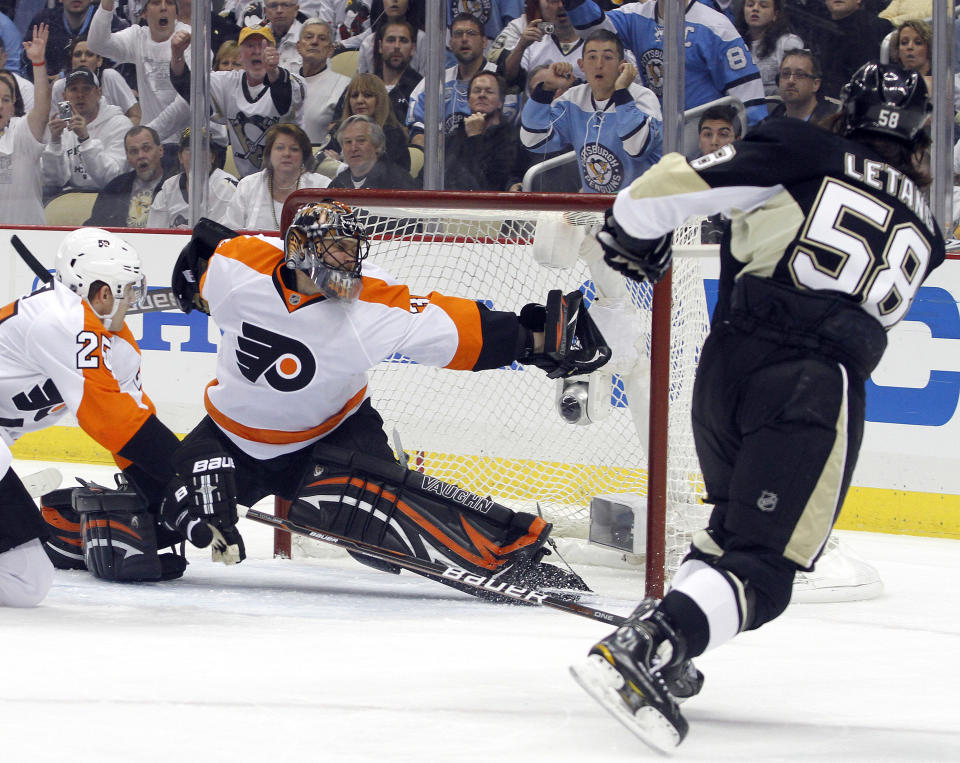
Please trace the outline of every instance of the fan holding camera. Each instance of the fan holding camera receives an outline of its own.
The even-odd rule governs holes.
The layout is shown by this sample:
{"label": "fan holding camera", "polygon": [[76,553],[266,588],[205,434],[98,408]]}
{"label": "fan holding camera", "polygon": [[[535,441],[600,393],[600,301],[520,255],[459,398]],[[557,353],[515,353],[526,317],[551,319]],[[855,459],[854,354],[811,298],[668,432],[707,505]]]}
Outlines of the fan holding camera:
{"label": "fan holding camera", "polygon": [[101,85],[97,74],[84,67],[78,67],[67,75],[64,91],[65,100],[56,104],[55,114],[48,123],[49,137],[41,157],[44,185],[58,189],[68,187],[89,190],[100,190],[111,180],[122,173],[126,166],[123,138],[125,134],[133,125],[118,106],[107,103],[102,97]]}
{"label": "fan holding camera", "polygon": [[509,85],[524,84],[529,73],[540,66],[561,62],[571,63],[574,78],[583,82],[584,75],[577,62],[582,56],[582,41],[567,14],[560,0],[527,0],[525,14],[526,24],[514,48],[505,58],[501,58],[502,74]]}

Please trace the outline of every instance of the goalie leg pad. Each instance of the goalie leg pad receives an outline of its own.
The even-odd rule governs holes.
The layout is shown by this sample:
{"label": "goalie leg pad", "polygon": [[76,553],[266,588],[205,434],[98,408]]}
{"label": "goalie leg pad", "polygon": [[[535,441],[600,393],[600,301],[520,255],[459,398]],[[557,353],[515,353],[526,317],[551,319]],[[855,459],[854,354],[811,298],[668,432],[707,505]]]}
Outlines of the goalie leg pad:
{"label": "goalie leg pad", "polygon": [[80,515],[81,540],[84,558],[88,570],[97,578],[117,582],[128,582],[166,580],[181,577],[186,567],[186,559],[174,553],[158,554],[155,519],[146,509],[146,504],[136,491],[128,489],[113,490],[90,484],[73,490],[72,501],[74,510]]}
{"label": "goalie leg pad", "polygon": [[56,569],[74,569],[85,570],[86,566],[83,555],[80,516],[72,507],[72,498],[73,488],[63,488],[44,494],[41,498],[41,514],[49,529],[50,535],[43,543],[46,553]]}
{"label": "goalie leg pad", "polygon": [[291,519],[419,559],[454,565],[470,572],[505,580],[536,566],[547,552],[544,546],[552,526],[532,514],[512,511],[508,508],[432,477],[405,469],[399,465],[321,443],[314,450],[315,464],[308,472],[290,509]]}

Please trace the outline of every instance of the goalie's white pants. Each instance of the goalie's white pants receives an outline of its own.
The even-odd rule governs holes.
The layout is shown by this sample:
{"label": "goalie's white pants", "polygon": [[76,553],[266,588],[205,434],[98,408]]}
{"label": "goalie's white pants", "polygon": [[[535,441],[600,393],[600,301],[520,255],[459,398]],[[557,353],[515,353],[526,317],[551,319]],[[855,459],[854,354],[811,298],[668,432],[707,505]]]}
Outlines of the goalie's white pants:
{"label": "goalie's white pants", "polygon": [[46,596],[52,584],[54,569],[39,539],[33,539],[25,543],[0,553],[0,606],[21,607],[32,607],[38,605]]}

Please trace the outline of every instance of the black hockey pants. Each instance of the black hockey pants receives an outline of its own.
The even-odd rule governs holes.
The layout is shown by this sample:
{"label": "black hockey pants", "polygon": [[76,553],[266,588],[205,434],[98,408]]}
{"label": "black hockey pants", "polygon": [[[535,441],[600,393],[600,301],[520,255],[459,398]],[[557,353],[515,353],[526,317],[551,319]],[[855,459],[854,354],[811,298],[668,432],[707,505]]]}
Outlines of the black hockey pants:
{"label": "black hockey pants", "polygon": [[823,548],[849,486],[863,436],[865,405],[863,378],[855,377],[837,360],[721,324],[715,326],[704,347],[694,389],[693,432],[709,501],[715,506],[709,521],[709,539],[695,540],[693,555],[731,572],[745,584],[750,605],[746,628],[755,628],[779,615],[788,605],[796,569],[811,569]]}

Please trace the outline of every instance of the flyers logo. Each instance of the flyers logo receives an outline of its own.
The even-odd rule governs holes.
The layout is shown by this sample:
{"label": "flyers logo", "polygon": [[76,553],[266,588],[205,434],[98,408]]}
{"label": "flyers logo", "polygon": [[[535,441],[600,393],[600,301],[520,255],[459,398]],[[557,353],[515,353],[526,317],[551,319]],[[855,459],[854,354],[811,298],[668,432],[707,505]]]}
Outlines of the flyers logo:
{"label": "flyers logo", "polygon": [[409,311],[415,314],[422,312],[425,307],[430,304],[430,300],[427,298],[411,296]]}
{"label": "flyers logo", "polygon": [[271,387],[282,392],[293,392],[305,388],[315,375],[316,363],[311,352],[305,345],[293,339],[267,330],[244,321],[242,325],[242,335],[238,337],[237,361],[241,374],[251,382],[255,382],[262,376]]}
{"label": "flyers logo", "polygon": [[[12,401],[16,408],[21,411],[34,413],[33,422],[38,422],[47,416],[60,410],[64,407],[64,401],[52,379],[47,379],[42,386],[34,385],[32,389],[27,392],[21,392],[12,397]],[[23,420],[19,418],[20,425],[22,427]]]}

